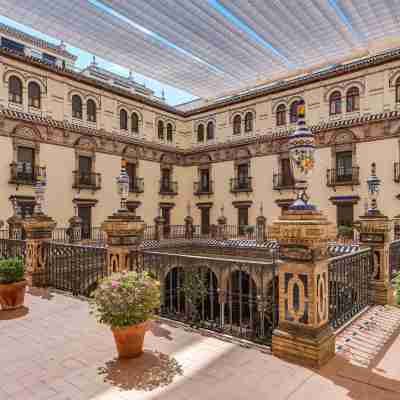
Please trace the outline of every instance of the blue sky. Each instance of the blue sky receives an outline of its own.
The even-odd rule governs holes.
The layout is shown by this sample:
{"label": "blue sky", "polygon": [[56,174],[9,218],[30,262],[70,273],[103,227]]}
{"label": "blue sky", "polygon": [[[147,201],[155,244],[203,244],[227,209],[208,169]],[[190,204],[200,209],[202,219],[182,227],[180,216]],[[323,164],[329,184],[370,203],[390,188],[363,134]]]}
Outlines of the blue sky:
{"label": "blue sky", "polygon": [[[145,83],[146,86],[154,90],[156,95],[160,96],[163,89],[164,89],[167,103],[173,105],[179,104],[185,102],[195,99],[196,97],[187,92],[172,87],[150,78],[144,76],[134,71],[133,70],[134,79],[140,83]],[[61,41],[56,38],[48,36],[26,26],[18,23],[4,16],[0,15],[0,22],[8,25],[52,43],[59,44]],[[76,47],[70,46],[67,42],[67,50],[78,56],[76,63],[77,68],[84,68],[92,61],[93,55]],[[120,75],[128,76],[129,70],[106,60],[96,57],[96,60],[100,66]]]}

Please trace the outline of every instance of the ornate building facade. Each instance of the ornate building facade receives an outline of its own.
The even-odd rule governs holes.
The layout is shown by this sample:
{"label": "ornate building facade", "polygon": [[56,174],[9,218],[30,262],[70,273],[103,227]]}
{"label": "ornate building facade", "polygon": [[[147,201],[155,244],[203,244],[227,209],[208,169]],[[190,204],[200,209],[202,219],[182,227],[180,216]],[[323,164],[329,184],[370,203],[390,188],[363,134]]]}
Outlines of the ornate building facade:
{"label": "ornate building facade", "polygon": [[309,190],[315,204],[326,212],[329,219],[340,225],[350,225],[364,210],[367,193],[366,181],[372,161],[376,163],[378,176],[382,179],[381,211],[391,217],[400,213],[400,50],[394,50],[270,85],[238,95],[188,108],[172,107],[156,99],[102,82],[68,68],[3,46],[0,50],[0,139],[2,154],[0,161],[0,219],[6,220],[13,212],[13,204],[19,204],[23,213],[29,214],[34,202],[32,183],[46,165],[48,186],[46,196],[46,210],[61,226],[66,226],[76,206],[88,225],[98,226],[118,206],[118,196],[115,184],[122,158],[126,160],[131,181],[129,207],[136,210],[149,225],[160,212],[172,224],[183,224],[189,202],[194,221],[206,231],[221,215],[222,206],[229,224],[254,225],[261,206],[270,224],[295,197],[287,147],[287,135],[295,126],[297,101],[304,99],[306,106],[306,120],[316,137],[318,148],[316,154],[318,167],[314,174]]}

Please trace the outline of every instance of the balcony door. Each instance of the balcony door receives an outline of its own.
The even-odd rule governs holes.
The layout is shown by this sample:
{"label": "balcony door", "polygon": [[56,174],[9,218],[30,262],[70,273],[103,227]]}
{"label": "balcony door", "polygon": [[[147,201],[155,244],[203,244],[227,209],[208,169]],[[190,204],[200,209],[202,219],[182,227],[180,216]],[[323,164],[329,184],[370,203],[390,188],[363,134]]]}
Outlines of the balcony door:
{"label": "balcony door", "polygon": [[337,226],[342,226],[351,227],[353,226],[354,218],[354,205],[352,204],[338,204],[337,207]]}
{"label": "balcony door", "polygon": [[171,170],[167,168],[163,168],[161,172],[161,185],[162,191],[167,192],[168,192],[172,189],[170,189],[171,175]]}
{"label": "balcony door", "polygon": [[292,170],[289,158],[282,158],[281,161],[281,168],[282,182],[282,186],[289,187],[293,185],[294,183],[294,178],[292,172]]}
{"label": "balcony door", "polygon": [[79,183],[85,185],[91,185],[92,160],[92,158],[91,157],[83,156],[79,156]]}
{"label": "balcony door", "polygon": [[244,227],[248,225],[248,220],[249,222],[248,215],[248,208],[246,207],[239,207],[238,210],[238,231],[239,235],[243,235],[245,234]]}
{"label": "balcony door", "polygon": [[210,231],[210,208],[206,207],[202,208],[201,209],[201,234],[204,235],[208,235]]}
{"label": "balcony door", "polygon": [[201,170],[200,175],[200,192],[206,193],[210,192],[210,171],[207,169],[203,169],[205,170]]}
{"label": "balcony door", "polygon": [[237,169],[238,187],[240,189],[247,189],[248,185],[249,171],[249,166],[246,162],[246,164],[242,164],[238,165]]}
{"label": "balcony door", "polygon": [[78,215],[82,220],[82,228],[81,235],[82,239],[89,239],[91,238],[91,234],[92,218],[91,207],[89,206],[78,206]]}
{"label": "balcony door", "polygon": [[127,173],[129,177],[129,190],[132,192],[136,191],[135,190],[136,185],[137,167],[135,163],[127,163],[126,170]]}
{"label": "balcony door", "polygon": [[171,226],[171,209],[166,207],[164,207],[161,209],[162,213],[162,217],[164,220],[164,228],[163,233],[165,238],[167,238],[170,236]]}
{"label": "balcony door", "polygon": [[26,181],[34,181],[34,175],[35,155],[35,151],[33,148],[20,146],[17,151],[17,159],[18,163],[17,170],[17,178]]}
{"label": "balcony door", "polygon": [[336,153],[336,177],[338,182],[342,182],[351,181],[353,176],[352,169],[352,151],[343,151],[345,152],[340,152]]}

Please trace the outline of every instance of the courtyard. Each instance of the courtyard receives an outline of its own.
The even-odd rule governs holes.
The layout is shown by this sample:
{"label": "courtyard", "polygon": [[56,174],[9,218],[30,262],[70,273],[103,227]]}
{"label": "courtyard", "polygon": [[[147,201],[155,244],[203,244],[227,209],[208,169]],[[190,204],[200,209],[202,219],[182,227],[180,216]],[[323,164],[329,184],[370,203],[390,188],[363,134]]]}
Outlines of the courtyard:
{"label": "courtyard", "polygon": [[[388,307],[380,308],[373,307],[339,333],[337,341],[338,355],[319,371],[304,368],[281,360],[271,355],[266,347],[253,346],[230,340],[223,340],[168,321],[153,321],[146,336],[144,354],[139,358],[120,362],[116,357],[115,345],[109,328],[98,324],[89,313],[87,301],[56,292],[34,289],[27,295],[25,308],[15,311],[5,311],[0,314],[1,368],[0,400],[85,400],[172,399],[176,400],[239,399],[289,400],[308,399],[396,400],[400,398],[400,369],[398,361],[400,313],[397,308]],[[375,329],[365,329],[362,335],[360,325],[366,326],[373,323]],[[347,356],[349,352],[354,355],[354,359]],[[342,351],[347,344],[348,351]]]}

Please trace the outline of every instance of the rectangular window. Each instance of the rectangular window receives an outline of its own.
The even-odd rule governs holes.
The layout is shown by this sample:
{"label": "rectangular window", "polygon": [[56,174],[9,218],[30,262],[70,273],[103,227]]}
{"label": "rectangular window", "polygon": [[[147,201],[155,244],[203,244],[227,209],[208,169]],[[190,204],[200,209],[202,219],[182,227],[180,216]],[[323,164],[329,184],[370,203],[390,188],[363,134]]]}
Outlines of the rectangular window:
{"label": "rectangular window", "polygon": [[237,185],[238,189],[247,189],[249,186],[249,166],[246,162],[246,164],[242,164],[238,165],[237,171],[237,175],[238,183]]}
{"label": "rectangular window", "polygon": [[35,150],[32,148],[26,147],[18,147],[17,154],[17,178],[27,181],[34,181],[35,154]]}
{"label": "rectangular window", "polygon": [[246,207],[242,207],[238,208],[238,219],[239,235],[244,235],[245,233],[244,227],[248,225],[248,208]]}
{"label": "rectangular window", "polygon": [[1,45],[2,47],[7,49],[13,51],[23,54],[24,54],[25,46],[22,44],[9,39],[4,37],[2,37],[1,40]]}
{"label": "rectangular window", "polygon": [[82,232],[81,230],[82,239],[91,239],[91,207],[89,206],[78,206],[78,215],[82,220]]}
{"label": "rectangular window", "polygon": [[170,226],[171,223],[170,208],[166,208],[164,207],[160,210],[162,210],[162,217],[164,220],[164,227],[163,234],[164,232],[164,237],[168,238],[170,234],[171,227]]}
{"label": "rectangular window", "polygon": [[353,225],[354,219],[354,205],[352,204],[338,204],[337,207],[337,226],[346,226],[350,227]]}
{"label": "rectangular window", "polygon": [[210,230],[210,208],[201,208],[201,234],[205,235],[209,234]]}
{"label": "rectangular window", "polygon": [[340,152],[336,153],[336,177],[338,182],[340,182],[351,181],[353,176],[352,163],[352,152],[350,151],[343,151],[345,152]]}
{"label": "rectangular window", "polygon": [[90,185],[92,181],[91,179],[92,167],[92,159],[91,157],[83,156],[79,156],[79,183],[85,185]]}

